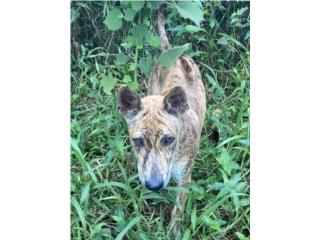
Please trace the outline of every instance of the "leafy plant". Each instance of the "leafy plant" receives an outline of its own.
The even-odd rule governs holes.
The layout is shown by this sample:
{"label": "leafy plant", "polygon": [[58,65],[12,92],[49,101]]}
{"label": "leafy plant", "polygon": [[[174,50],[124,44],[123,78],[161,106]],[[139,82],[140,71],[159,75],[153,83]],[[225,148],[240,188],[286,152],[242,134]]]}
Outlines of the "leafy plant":
{"label": "leafy plant", "polygon": [[160,58],[160,64],[166,67],[169,67],[174,64],[179,57],[188,49],[189,45],[190,44],[186,44],[184,45],[172,48],[166,51],[161,54],[159,60]]}
{"label": "leafy plant", "polygon": [[[166,228],[170,220],[170,211],[175,203],[176,191],[185,191],[188,196],[181,227],[181,239],[211,239],[228,240],[233,239],[248,240],[250,235],[249,200],[250,153],[249,124],[250,53],[250,2],[194,1],[71,1],[71,181],[71,239],[172,239]],[[118,85],[123,84],[138,92],[141,97],[145,96],[147,79],[156,62],[169,67],[182,53],[191,56],[199,67],[205,87],[207,99],[207,112],[198,153],[192,174],[192,182],[183,188],[177,188],[173,181],[169,184],[169,188],[158,193],[149,191],[142,187],[139,181],[136,164],[128,139],[126,124],[117,112],[116,89]],[[157,12],[160,5],[166,8],[165,21],[168,36],[172,48],[165,52],[160,52],[160,39],[157,33]]]}
{"label": "leafy plant", "polygon": [[114,31],[120,29],[122,26],[122,21],[123,15],[120,10],[121,9],[115,8],[113,8],[108,14],[104,22],[107,27],[111,30]]}
{"label": "leafy plant", "polygon": [[198,27],[200,27],[200,23],[203,19],[203,13],[201,9],[201,4],[200,2],[184,1],[178,1],[175,5],[180,15],[185,18],[192,20]]}

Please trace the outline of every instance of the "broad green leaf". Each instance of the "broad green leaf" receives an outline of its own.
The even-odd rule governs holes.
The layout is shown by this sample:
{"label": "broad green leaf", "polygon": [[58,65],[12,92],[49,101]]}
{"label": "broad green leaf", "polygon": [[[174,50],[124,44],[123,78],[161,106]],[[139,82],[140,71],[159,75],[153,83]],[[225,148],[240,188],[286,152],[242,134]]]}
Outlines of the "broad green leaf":
{"label": "broad green leaf", "polygon": [[116,55],[116,59],[117,63],[115,64],[119,65],[122,65],[127,63],[129,59],[129,57],[122,52],[121,52]]}
{"label": "broad green leaf", "polygon": [[247,182],[241,182],[237,184],[235,188],[236,191],[239,192],[243,192],[248,185],[247,186]]}
{"label": "broad green leaf", "polygon": [[128,225],[121,231],[115,239],[115,240],[119,240],[123,239],[123,238],[128,231],[136,224],[139,222],[140,222],[141,218],[141,216],[138,216],[136,217],[130,221]]}
{"label": "broad green leaf", "polygon": [[111,92],[115,86],[117,81],[117,79],[116,79],[110,75],[106,76],[104,76],[101,81],[101,84],[105,93],[108,95],[109,95],[113,94]]}
{"label": "broad green leaf", "polygon": [[227,46],[228,44],[228,40],[224,37],[222,37],[217,40],[217,44]]}
{"label": "broad green leaf", "polygon": [[128,82],[127,85],[128,87],[134,91],[138,89],[139,88],[139,84],[136,82],[130,81],[132,82]]}
{"label": "broad green leaf", "polygon": [[132,47],[134,43],[134,39],[135,40],[133,36],[131,36],[131,35],[127,37],[125,42],[120,45],[123,46],[123,47],[128,49]]}
{"label": "broad green leaf", "polygon": [[182,25],[179,25],[175,26],[173,29],[172,27],[172,32],[176,32],[176,35],[177,37],[183,35],[181,34],[185,32],[184,26]]}
{"label": "broad green leaf", "polygon": [[193,25],[187,25],[186,27],[185,25],[185,30],[186,32],[195,33],[201,31],[206,32],[204,29]]}
{"label": "broad green leaf", "polygon": [[202,8],[202,3],[200,2],[204,0],[191,0],[200,8]]}
{"label": "broad green leaf", "polygon": [[232,170],[240,168],[239,167],[239,166],[232,158],[228,152],[225,148],[222,148],[222,149],[221,153],[219,157],[217,157],[217,161],[221,164],[224,170],[225,171],[226,171],[228,175],[231,175]]}
{"label": "broad green leaf", "polygon": [[132,63],[131,63],[129,67],[130,72],[131,71],[135,71],[136,67],[137,67],[136,64]]}
{"label": "broad green leaf", "polygon": [[124,19],[127,21],[132,21],[136,14],[136,11],[132,9],[128,8],[130,9],[126,9],[124,12]]}
{"label": "broad green leaf", "polygon": [[184,45],[172,48],[162,53],[161,52],[160,59],[160,64],[165,67],[169,67],[173,65],[180,56],[189,48],[190,44],[188,43],[186,44],[184,44]]}
{"label": "broad green leaf", "polygon": [[150,46],[155,47],[159,47],[161,43],[161,38],[157,36],[153,36],[149,38],[147,42]]}
{"label": "broad green leaf", "polygon": [[126,83],[127,86],[133,90],[137,90],[139,88],[139,84],[137,82],[133,82],[130,76],[131,75],[125,75],[123,79],[123,82]]}
{"label": "broad green leaf", "polygon": [[138,65],[139,67],[146,76],[148,76],[150,74],[152,67],[154,63],[154,61],[152,57],[150,56],[148,56],[147,59],[143,59],[143,58],[139,60],[139,64]]}
{"label": "broad green leaf", "polygon": [[179,13],[183,18],[187,18],[194,22],[198,27],[200,27],[200,23],[203,19],[203,14],[202,10],[199,6],[199,5],[191,1],[178,1],[175,5]]}
{"label": "broad green leaf", "polygon": [[237,10],[236,12],[232,13],[232,15],[230,17],[231,19],[235,17],[238,17],[244,14],[248,9],[247,5],[246,7],[244,7],[242,8]]}
{"label": "broad green leaf", "polygon": [[113,9],[109,11],[106,18],[103,23],[111,30],[114,31],[120,29],[122,26],[122,19],[123,15],[119,8],[113,8]]}
{"label": "broad green leaf", "polygon": [[140,42],[144,39],[148,32],[148,27],[144,24],[139,24],[133,28],[132,31],[133,36],[136,40]]}
{"label": "broad green leaf", "polygon": [[142,49],[143,48],[143,44],[141,42],[137,42],[136,45],[137,49]]}
{"label": "broad green leaf", "polygon": [[216,19],[215,18],[211,18],[209,21],[209,26],[212,28],[214,28],[218,23]]}
{"label": "broad green leaf", "polygon": [[136,10],[134,11],[139,11],[144,5],[144,1],[132,1],[131,3],[132,9]]}
{"label": "broad green leaf", "polygon": [[130,75],[125,75],[123,79],[124,84],[125,83],[129,83],[128,82],[132,81]]}
{"label": "broad green leaf", "polygon": [[216,182],[212,184],[209,184],[207,188],[211,190],[220,190],[223,186],[224,188],[224,184],[220,182]]}
{"label": "broad green leaf", "polygon": [[147,18],[146,17],[143,21],[143,25],[144,24],[148,26],[150,26],[150,24],[151,24],[149,19]]}
{"label": "broad green leaf", "polygon": [[191,197],[194,199],[200,200],[204,198],[205,196],[205,191],[203,187],[194,182],[192,182],[189,184],[191,188]]}
{"label": "broad green leaf", "polygon": [[237,185],[241,178],[241,173],[239,173],[241,172],[237,173],[233,176],[232,177],[229,182],[230,182],[231,187],[235,187]]}
{"label": "broad green leaf", "polygon": [[157,9],[165,2],[163,1],[147,1],[148,4],[151,9]]}

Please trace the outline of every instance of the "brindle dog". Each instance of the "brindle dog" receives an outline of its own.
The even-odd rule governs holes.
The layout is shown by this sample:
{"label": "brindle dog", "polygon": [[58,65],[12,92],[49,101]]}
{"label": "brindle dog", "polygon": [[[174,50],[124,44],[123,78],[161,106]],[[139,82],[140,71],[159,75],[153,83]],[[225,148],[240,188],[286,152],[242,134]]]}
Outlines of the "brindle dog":
{"label": "brindle dog", "polygon": [[[138,169],[141,182],[144,186],[151,190],[158,190],[167,186],[172,175],[178,186],[182,186],[191,181],[191,172],[193,167],[193,163],[198,151],[201,132],[203,126],[206,110],[206,96],[199,69],[190,57],[183,55],[177,60],[173,66],[167,68],[157,64],[148,80],[148,96],[140,99],[137,94],[132,91],[127,87],[121,87],[118,94],[118,102],[119,110],[126,120],[128,127],[130,139],[133,146],[135,154],[138,160]],[[170,48],[169,42],[165,30],[164,25],[163,10],[161,9],[158,15],[158,29],[162,41],[161,47],[164,51]],[[176,206],[172,209],[170,230],[173,226],[174,232],[179,231],[177,220],[182,213]],[[182,210],[186,200],[186,194],[181,192],[177,197]]]}

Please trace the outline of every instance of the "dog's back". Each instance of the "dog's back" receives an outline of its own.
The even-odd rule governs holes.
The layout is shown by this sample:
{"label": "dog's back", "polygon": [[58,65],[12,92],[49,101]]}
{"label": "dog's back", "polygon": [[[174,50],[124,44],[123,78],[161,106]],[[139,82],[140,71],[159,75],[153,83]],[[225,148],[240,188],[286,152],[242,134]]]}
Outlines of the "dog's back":
{"label": "dog's back", "polygon": [[[201,130],[203,125],[206,109],[206,98],[205,91],[202,80],[200,72],[198,67],[193,60],[193,59],[188,56],[184,55],[177,59],[176,63],[170,67],[167,68],[162,66],[158,63],[155,67],[149,78],[148,83],[148,95],[166,95],[173,88],[177,86],[181,86],[187,94],[188,102],[190,109],[194,111],[198,117],[199,123],[199,127]],[[158,18],[158,27],[159,33],[161,40],[161,47],[163,51],[168,50],[170,46],[164,26],[163,9],[160,8]]]}
{"label": "dog's back", "polygon": [[[148,85],[148,95],[160,95],[165,96],[176,87],[182,87],[186,94],[188,105],[188,110],[181,115],[182,121],[182,128],[179,145],[176,152],[176,157],[177,161],[172,165],[172,174],[177,182],[183,181],[183,177],[192,169],[193,161],[198,151],[201,133],[204,121],[206,110],[206,98],[205,91],[199,69],[193,60],[189,56],[183,55],[177,59],[174,65],[170,67],[163,67],[158,62],[149,78]],[[168,50],[170,46],[165,30],[164,25],[163,11],[160,10],[158,17],[158,27],[161,40],[162,41],[161,46],[163,51]]]}

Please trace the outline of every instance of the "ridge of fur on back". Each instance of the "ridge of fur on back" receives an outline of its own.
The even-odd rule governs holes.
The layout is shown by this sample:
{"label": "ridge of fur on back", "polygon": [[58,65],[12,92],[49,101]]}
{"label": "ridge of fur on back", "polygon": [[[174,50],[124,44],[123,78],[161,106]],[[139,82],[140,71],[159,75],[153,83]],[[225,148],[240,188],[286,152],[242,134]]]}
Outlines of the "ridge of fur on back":
{"label": "ridge of fur on back", "polygon": [[161,40],[161,49],[163,50],[167,50],[171,47],[170,46],[167,35],[165,30],[164,23],[164,14],[165,10],[164,7],[160,7],[159,11],[158,12],[158,29]]}

